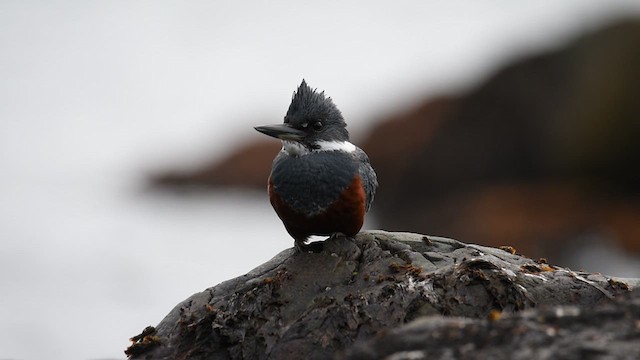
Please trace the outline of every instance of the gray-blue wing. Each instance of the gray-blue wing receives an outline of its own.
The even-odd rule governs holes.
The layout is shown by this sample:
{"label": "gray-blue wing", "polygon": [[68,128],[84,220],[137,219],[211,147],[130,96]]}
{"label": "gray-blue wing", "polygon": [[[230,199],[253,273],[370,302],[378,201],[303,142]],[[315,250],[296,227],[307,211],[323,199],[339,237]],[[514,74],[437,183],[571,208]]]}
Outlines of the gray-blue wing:
{"label": "gray-blue wing", "polygon": [[371,165],[368,157],[364,151],[359,148],[357,148],[354,154],[359,161],[360,165],[358,170],[361,177],[364,186],[366,197],[366,211],[369,211],[375,195],[376,190],[378,186],[377,176]]}

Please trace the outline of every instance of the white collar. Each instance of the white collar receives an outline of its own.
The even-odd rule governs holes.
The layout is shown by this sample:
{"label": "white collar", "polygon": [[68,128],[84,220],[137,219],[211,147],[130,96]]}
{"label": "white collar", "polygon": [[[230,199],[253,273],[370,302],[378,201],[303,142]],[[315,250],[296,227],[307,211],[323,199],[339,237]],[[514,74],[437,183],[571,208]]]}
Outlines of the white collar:
{"label": "white collar", "polygon": [[337,151],[340,151],[348,153],[354,152],[357,148],[356,146],[348,141],[319,141],[315,143],[316,147],[312,150],[309,149],[300,143],[296,141],[289,141],[285,140],[283,143],[283,147],[281,151],[284,151],[290,155],[296,156],[300,156],[308,154],[312,152]]}

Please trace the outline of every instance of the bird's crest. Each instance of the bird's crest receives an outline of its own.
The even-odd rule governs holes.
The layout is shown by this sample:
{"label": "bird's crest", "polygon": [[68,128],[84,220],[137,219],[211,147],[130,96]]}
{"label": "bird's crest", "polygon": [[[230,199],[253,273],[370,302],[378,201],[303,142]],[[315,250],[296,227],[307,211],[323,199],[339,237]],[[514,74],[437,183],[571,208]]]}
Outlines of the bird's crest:
{"label": "bird's crest", "polygon": [[308,85],[304,79],[292,96],[292,100],[286,115],[291,116],[318,113],[322,113],[326,116],[336,117],[342,119],[342,116],[339,110],[335,105],[330,97],[326,97],[324,91],[319,92]]}

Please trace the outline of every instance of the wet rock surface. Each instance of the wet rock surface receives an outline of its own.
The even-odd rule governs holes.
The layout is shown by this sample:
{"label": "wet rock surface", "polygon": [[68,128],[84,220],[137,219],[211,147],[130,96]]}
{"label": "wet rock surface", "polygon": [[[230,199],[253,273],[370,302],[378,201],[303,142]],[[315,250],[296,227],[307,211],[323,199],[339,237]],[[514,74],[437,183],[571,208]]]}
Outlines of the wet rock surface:
{"label": "wet rock surface", "polygon": [[[433,326],[441,326],[451,338],[451,347],[457,347],[455,339],[484,342],[487,327],[502,323],[506,333],[509,323],[538,321],[525,315],[513,315],[490,323],[482,319],[542,306],[569,305],[579,308],[606,307],[625,313],[616,300],[639,282],[632,279],[613,279],[602,275],[576,272],[513,254],[510,248],[499,249],[467,244],[455,240],[416,234],[369,231],[358,234],[355,239],[336,237],[326,241],[321,253],[299,253],[292,249],[285,250],[271,260],[247,274],[195,294],[175,307],[155,328],[148,328],[134,339],[127,353],[132,359],[277,359],[378,358],[404,350],[402,342],[390,339],[407,337],[401,332],[424,328],[423,337],[433,336]],[[406,351],[423,351],[408,340]]]}
{"label": "wet rock surface", "polygon": [[584,306],[544,306],[539,309],[510,314],[494,320],[488,319],[452,318],[437,316],[421,318],[399,328],[384,332],[371,340],[359,343],[349,350],[346,359],[353,360],[378,359],[523,359],[640,359],[640,291],[635,291],[611,304],[602,304],[592,307]]}

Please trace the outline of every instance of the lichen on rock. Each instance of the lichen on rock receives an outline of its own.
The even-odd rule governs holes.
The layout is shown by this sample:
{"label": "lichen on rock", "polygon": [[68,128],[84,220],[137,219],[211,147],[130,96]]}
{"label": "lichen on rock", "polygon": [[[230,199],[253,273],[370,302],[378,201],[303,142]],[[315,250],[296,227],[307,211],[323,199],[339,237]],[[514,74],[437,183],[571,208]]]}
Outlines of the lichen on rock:
{"label": "lichen on rock", "polygon": [[302,253],[289,248],[249,273],[195,294],[174,308],[155,328],[153,345],[131,355],[133,359],[278,359],[303,358],[308,360],[341,357],[356,343],[360,346],[408,323],[434,317],[443,325],[455,321],[465,323],[487,318],[492,313],[512,313],[537,307],[558,305],[591,306],[614,303],[616,296],[627,292],[634,282],[610,278],[597,274],[580,273],[538,262],[501,249],[467,244],[451,239],[407,233],[393,233],[381,231],[365,231],[352,238],[337,236],[325,241],[323,251],[319,253]]}

